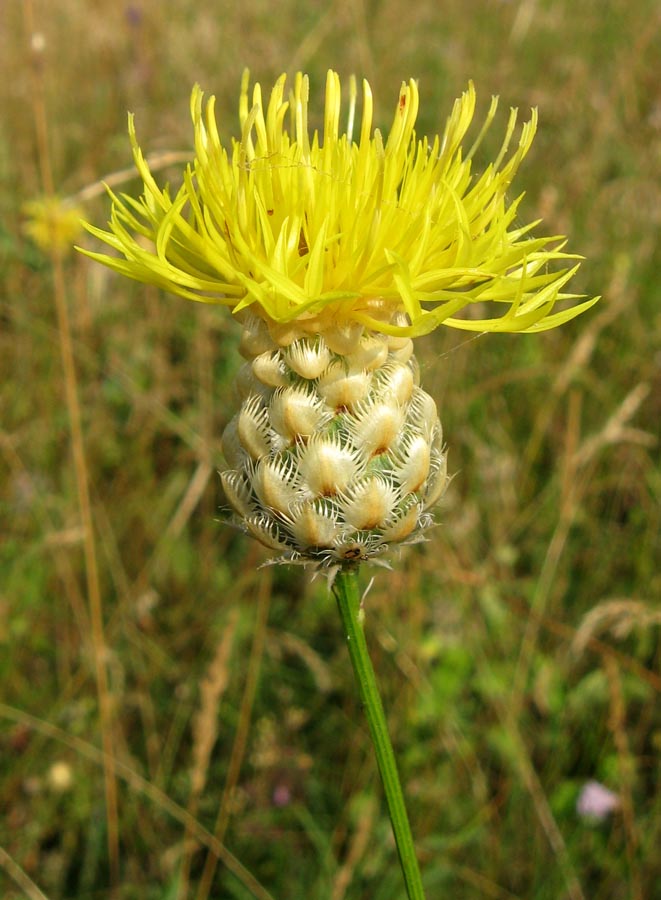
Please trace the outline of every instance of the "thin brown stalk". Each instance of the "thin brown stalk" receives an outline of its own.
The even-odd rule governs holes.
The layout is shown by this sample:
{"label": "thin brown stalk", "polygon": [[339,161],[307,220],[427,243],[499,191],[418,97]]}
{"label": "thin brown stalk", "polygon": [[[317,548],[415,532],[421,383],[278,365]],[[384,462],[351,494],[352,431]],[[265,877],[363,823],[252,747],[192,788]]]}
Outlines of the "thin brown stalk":
{"label": "thin brown stalk", "polygon": [[[520,778],[531,799],[540,826],[556,859],[565,882],[567,897],[571,900],[586,900],[585,896],[563,837],[554,816],[520,729],[518,719],[518,708],[509,700],[494,697],[494,708],[503,727],[508,733],[515,751],[515,765]],[[487,658],[479,658],[478,662],[481,670],[486,672],[490,680],[493,679]]]}
{"label": "thin brown stalk", "polygon": [[[114,188],[136,177],[135,166],[131,166],[108,174],[102,178],[86,186],[67,198],[69,203],[83,203],[105,194],[107,188]],[[145,162],[153,173],[157,172],[174,165],[191,162],[193,154],[189,151],[165,151],[146,155]]]}
{"label": "thin brown stalk", "polygon": [[353,31],[355,38],[356,53],[360,62],[360,67],[367,77],[373,79],[376,68],[375,59],[371,44],[370,13],[367,8],[366,0],[351,0],[347,5],[347,11],[353,22]]}
{"label": "thin brown stalk", "polygon": [[373,830],[376,807],[373,797],[367,803],[359,818],[357,827],[352,837],[345,860],[335,876],[332,887],[331,900],[343,900],[350,885],[355,871],[367,849]]}
{"label": "thin brown stalk", "polygon": [[602,332],[635,301],[635,292],[629,285],[630,265],[618,258],[615,263],[612,277],[607,292],[608,303],[604,305],[600,313],[596,315],[588,322],[575,342],[565,361],[559,369],[549,391],[548,400],[541,406],[534,423],[529,441],[523,455],[523,483],[520,489],[523,495],[527,492],[532,470],[532,463],[538,455],[544,436],[548,431],[560,401],[564,397],[572,382],[588,369]]}
{"label": "thin brown stalk", "polygon": [[[230,612],[215,653],[200,687],[200,708],[193,722],[193,734],[191,786],[187,810],[192,817],[196,817],[202,792],[206,783],[211,753],[218,734],[218,711],[220,702],[229,682],[229,665],[238,623],[238,608],[234,608]],[[191,860],[197,843],[193,839],[190,827],[187,827],[184,842],[184,851],[180,871],[178,894],[179,900],[185,900],[188,890]]]}
{"label": "thin brown stalk", "polygon": [[[68,554],[63,551],[66,542],[59,540],[58,532],[40,491],[35,489],[31,502],[31,510],[46,536],[44,544],[52,555],[54,564],[63,585],[81,636],[89,631],[89,617],[84,603],[84,599]],[[7,465],[16,479],[25,479],[26,483],[31,485],[31,475],[15,448],[12,439],[7,433],[0,431],[0,451],[4,457]]]}
{"label": "thin brown stalk", "polygon": [[[52,255],[55,305],[63,370],[66,402],[70,431],[78,503],[82,526],[87,593],[90,612],[91,632],[95,676],[99,706],[101,734],[104,753],[104,781],[111,890],[115,892],[119,884],[119,841],[117,788],[114,772],[110,763],[114,755],[112,733],[113,724],[112,705],[106,666],[106,651],[101,596],[89,486],[89,478],[83,436],[82,421],[66,294],[64,270],[61,251],[53,249]],[[36,32],[32,0],[23,0],[24,21],[32,49],[32,107],[35,124],[38,157],[44,194],[54,196],[54,181],[49,150],[47,113],[45,104],[43,71],[39,43],[35,40]]]}
{"label": "thin brown stalk", "polygon": [[618,664],[611,658],[605,657],[603,661],[609,685],[610,697],[610,710],[609,725],[617,751],[618,765],[620,772],[620,787],[619,792],[625,838],[626,851],[630,877],[631,900],[643,900],[642,886],[636,858],[639,844],[632,795],[632,784],[634,759],[630,751],[626,730],[626,711]]}
{"label": "thin brown stalk", "polygon": [[[222,844],[227,830],[231,813],[231,803],[238,780],[245,753],[251,718],[258,682],[261,663],[264,649],[271,596],[272,577],[269,569],[262,569],[260,579],[255,627],[236,733],[228,766],[228,771],[213,833],[216,840]],[[206,858],[204,868],[197,895],[197,900],[207,900],[210,892],[218,860],[217,854],[210,848]]]}
{"label": "thin brown stalk", "polygon": [[205,491],[213,471],[212,467],[205,459],[201,459],[198,463],[180,500],[166,527],[162,531],[158,542],[131,586],[130,595],[135,596],[147,588],[152,574],[163,560],[168,557],[168,552],[177,538],[182,532]]}
{"label": "thin brown stalk", "polygon": [[519,774],[532,800],[539,823],[557,860],[565,882],[568,897],[572,900],[586,900],[585,896],[570,857],[563,837],[558,826],[535,768],[527,749],[516,720],[513,706],[499,703],[499,714],[515,745]]}
{"label": "thin brown stalk", "polygon": [[46,896],[12,857],[0,846],[0,866],[9,876],[20,889],[28,900],[47,900]]}
{"label": "thin brown stalk", "polygon": [[531,604],[515,672],[512,693],[512,707],[516,712],[519,708],[529,669],[538,639],[541,619],[545,611],[555,578],[557,570],[580,500],[579,496],[580,492],[576,482],[575,450],[580,426],[580,402],[577,394],[572,394],[565,443],[564,465],[562,473],[562,493],[558,521],[549,545]]}
{"label": "thin brown stalk", "polygon": [[647,445],[655,443],[655,438],[646,432],[626,427],[649,393],[649,385],[641,383],[628,394],[607,421],[599,433],[586,439],[579,445],[578,441],[580,412],[578,394],[571,394],[562,477],[560,511],[557,526],[551,539],[530,609],[515,675],[512,696],[514,708],[518,708],[539,634],[540,623],[545,611],[561,557],[587,483],[584,473],[603,447],[622,442],[641,443]]}
{"label": "thin brown stalk", "polygon": [[455,866],[455,872],[460,878],[477,889],[483,898],[492,898],[492,900],[519,900],[518,896],[513,894],[509,891],[473,869],[466,866]]}
{"label": "thin brown stalk", "polygon": [[80,755],[97,765],[109,764],[117,776],[126,782],[130,788],[150,800],[161,810],[169,814],[174,820],[191,829],[192,834],[201,844],[209,849],[246,888],[256,900],[273,900],[272,896],[226,847],[168,795],[127,765],[114,758],[106,760],[102,751],[92,744],[65,731],[52,723],[0,702],[0,717],[28,726],[46,737],[60,741]]}
{"label": "thin brown stalk", "polygon": [[309,64],[309,60],[314,58],[322,46],[328,39],[337,22],[337,3],[329,3],[324,12],[306,33],[291,55],[290,64],[290,69],[294,71],[305,68]]}

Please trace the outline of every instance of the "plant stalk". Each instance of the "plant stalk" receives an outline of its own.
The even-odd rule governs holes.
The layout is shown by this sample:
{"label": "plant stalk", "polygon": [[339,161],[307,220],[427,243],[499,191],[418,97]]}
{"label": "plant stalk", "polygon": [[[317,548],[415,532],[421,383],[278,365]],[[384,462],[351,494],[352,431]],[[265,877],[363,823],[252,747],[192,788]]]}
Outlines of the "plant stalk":
{"label": "plant stalk", "polygon": [[349,563],[337,574],[333,587],[343,625],[350,657],[370,732],[382,781],[407,892],[408,900],[424,900],[423,887],[404,799],[383,707],[380,697],[363,630],[363,617],[358,582],[358,566],[354,563]]}

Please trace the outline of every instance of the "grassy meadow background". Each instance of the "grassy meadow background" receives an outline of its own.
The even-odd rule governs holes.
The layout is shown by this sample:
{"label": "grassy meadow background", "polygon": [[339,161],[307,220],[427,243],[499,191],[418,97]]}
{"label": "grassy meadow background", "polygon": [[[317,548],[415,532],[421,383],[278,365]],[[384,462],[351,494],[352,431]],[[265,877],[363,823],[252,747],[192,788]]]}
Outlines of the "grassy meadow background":
{"label": "grassy meadow background", "polygon": [[[483,114],[494,92],[503,105],[482,157],[500,140],[510,106],[539,107],[540,132],[518,178],[524,219],[543,217],[545,233],[567,233],[571,249],[586,256],[575,289],[604,298],[589,314],[542,336],[472,336],[447,329],[418,341],[424,386],[437,400],[448,441],[452,482],[428,543],[404,550],[391,572],[377,568],[366,606],[368,635],[393,734],[429,900],[651,900],[661,897],[660,432],[661,12],[655,0],[382,0],[108,3],[95,0],[12,0],[0,11],[0,898],[200,900],[401,900],[404,889],[335,607],[326,585],[293,567],[258,568],[269,554],[221,521],[220,435],[232,412],[239,332],[230,315],[127,282],[67,249],[59,256],[41,250],[25,233],[25,204],[53,190],[102,225],[109,210],[99,179],[135,192],[125,114],[133,110],[142,147],[159,159],[159,179],[174,181],[192,145],[188,103],[194,81],[216,96],[223,135],[236,134],[239,81],[244,65],[267,87],[281,71],[308,70],[319,114],[326,68],[368,76],[374,90],[377,123],[388,128],[402,78],[420,79],[420,132],[441,131],[453,100],[473,78]],[[617,809],[598,822],[578,815],[577,798],[591,779],[615,793]]]}

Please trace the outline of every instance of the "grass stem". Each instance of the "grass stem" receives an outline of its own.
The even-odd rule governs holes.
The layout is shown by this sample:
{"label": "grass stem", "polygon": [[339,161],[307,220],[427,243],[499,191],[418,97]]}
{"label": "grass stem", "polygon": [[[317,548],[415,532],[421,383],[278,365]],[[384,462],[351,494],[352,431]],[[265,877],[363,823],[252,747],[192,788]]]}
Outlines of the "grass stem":
{"label": "grass stem", "polygon": [[[113,728],[113,706],[107,670],[107,654],[99,573],[90,489],[77,376],[67,301],[65,276],[61,249],[53,248],[52,255],[54,296],[66,401],[79,512],[83,531],[83,544],[86,583],[89,606],[94,670],[98,700],[104,764],[104,782],[108,854],[111,884],[110,895],[114,897],[118,888],[120,875],[119,832],[117,786],[111,763],[114,753]],[[23,9],[26,31],[33,43],[32,70],[32,106],[35,125],[37,150],[42,186],[45,195],[52,197],[55,192],[48,138],[48,122],[45,99],[43,63],[33,39],[37,33],[32,0],[24,0]]]}

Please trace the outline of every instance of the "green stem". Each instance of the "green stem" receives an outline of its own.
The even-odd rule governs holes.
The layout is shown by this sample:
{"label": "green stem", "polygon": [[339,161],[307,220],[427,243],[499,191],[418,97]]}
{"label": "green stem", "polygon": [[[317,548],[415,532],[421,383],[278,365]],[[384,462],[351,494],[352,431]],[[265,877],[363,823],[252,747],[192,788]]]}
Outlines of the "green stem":
{"label": "green stem", "polygon": [[422,882],[405,805],[385,716],[365,639],[356,564],[347,564],[336,576],[333,589],[341,616],[351,660],[369,727],[383,784],[400,861],[409,900],[424,900]]}

